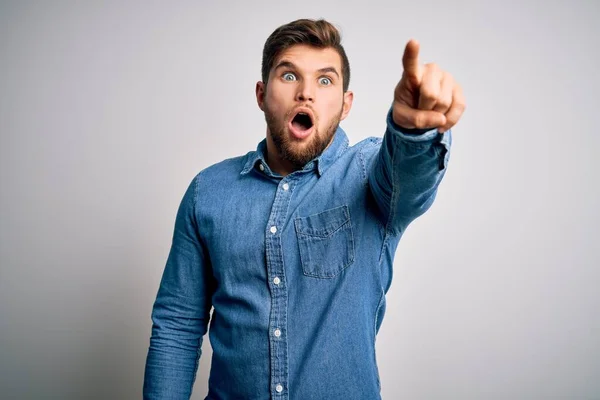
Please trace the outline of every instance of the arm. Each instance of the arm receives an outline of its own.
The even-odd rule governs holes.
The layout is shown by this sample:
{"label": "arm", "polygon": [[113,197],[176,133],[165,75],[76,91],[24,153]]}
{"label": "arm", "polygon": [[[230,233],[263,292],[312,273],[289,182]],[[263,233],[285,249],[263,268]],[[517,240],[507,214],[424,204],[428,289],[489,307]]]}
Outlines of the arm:
{"label": "arm", "polygon": [[143,393],[144,399],[189,399],[194,382],[201,350],[202,339],[207,330],[211,305],[211,274],[209,259],[199,237],[195,210],[197,198],[197,176],[185,193],[177,214],[172,245],[164,271],[152,313],[153,326],[146,363]]}
{"label": "arm", "polygon": [[391,109],[387,117],[387,127],[382,144],[369,171],[369,186],[376,202],[385,219],[386,232],[394,234],[401,234],[413,220],[427,211],[434,201],[437,189],[446,171],[451,142],[451,132],[447,131],[442,135],[435,129],[424,131],[403,129],[394,122]]}
{"label": "arm", "polygon": [[401,234],[411,221],[424,213],[433,203],[438,186],[446,171],[451,141],[450,127],[454,126],[464,111],[465,106],[461,88],[454,80],[452,76],[434,64],[420,65],[418,57],[419,53],[419,44],[412,39],[406,46],[403,58],[403,75],[394,92],[394,101],[387,117],[387,127],[382,144],[373,164],[369,170],[369,187],[385,221],[386,233]]}

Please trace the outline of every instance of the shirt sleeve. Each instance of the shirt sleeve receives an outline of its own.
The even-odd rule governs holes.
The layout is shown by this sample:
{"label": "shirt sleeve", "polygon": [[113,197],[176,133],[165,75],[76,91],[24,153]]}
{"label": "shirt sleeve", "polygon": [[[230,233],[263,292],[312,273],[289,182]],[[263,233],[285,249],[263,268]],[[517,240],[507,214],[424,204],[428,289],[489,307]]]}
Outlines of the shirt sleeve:
{"label": "shirt sleeve", "polygon": [[368,182],[375,201],[382,214],[386,228],[386,232],[398,235],[402,234],[410,223],[429,209],[435,198],[438,187],[446,171],[449,158],[451,142],[451,132],[447,131],[441,135],[436,129],[422,130],[410,130],[404,129],[395,124],[392,118],[391,108],[387,115],[387,128],[381,145],[368,171]]}
{"label": "shirt sleeve", "polygon": [[196,215],[197,189],[199,176],[197,176],[188,188],[179,207],[176,219],[172,244],[152,312],[152,331],[145,369],[143,392],[143,399],[189,399],[191,394],[200,356],[203,337],[207,330],[211,306],[212,282],[211,266],[205,249],[200,239]]}

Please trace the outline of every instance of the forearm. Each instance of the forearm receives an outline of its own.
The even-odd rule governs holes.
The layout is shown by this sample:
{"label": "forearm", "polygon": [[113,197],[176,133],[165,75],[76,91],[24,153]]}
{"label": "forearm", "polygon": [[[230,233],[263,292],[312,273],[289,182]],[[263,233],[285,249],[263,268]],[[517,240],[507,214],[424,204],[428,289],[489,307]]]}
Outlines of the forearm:
{"label": "forearm", "polygon": [[447,131],[442,135],[434,129],[413,134],[399,127],[394,123],[390,112],[387,117],[387,127],[382,144],[369,170],[369,186],[376,202],[385,220],[386,231],[397,234],[402,233],[413,220],[427,211],[434,201],[438,187],[446,171],[451,141],[451,132]]}
{"label": "forearm", "polygon": [[191,394],[201,352],[202,337],[206,332],[208,315],[204,318],[193,318],[194,311],[190,309],[187,313],[178,306],[168,306],[173,299],[166,296],[158,295],[152,315],[153,324],[146,364],[144,383],[144,399],[189,399]]}

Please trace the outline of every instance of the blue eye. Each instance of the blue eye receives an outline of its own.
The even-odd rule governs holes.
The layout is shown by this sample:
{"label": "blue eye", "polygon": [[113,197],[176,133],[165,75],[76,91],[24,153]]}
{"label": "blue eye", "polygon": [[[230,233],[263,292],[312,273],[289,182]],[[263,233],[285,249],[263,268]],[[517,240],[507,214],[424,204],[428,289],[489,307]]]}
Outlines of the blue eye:
{"label": "blue eye", "polygon": [[287,81],[295,81],[296,79],[295,75],[292,73],[288,72],[283,75],[283,79]]}
{"label": "blue eye", "polygon": [[331,84],[332,83],[330,79],[326,77],[323,77],[319,79],[319,83],[326,86]]}

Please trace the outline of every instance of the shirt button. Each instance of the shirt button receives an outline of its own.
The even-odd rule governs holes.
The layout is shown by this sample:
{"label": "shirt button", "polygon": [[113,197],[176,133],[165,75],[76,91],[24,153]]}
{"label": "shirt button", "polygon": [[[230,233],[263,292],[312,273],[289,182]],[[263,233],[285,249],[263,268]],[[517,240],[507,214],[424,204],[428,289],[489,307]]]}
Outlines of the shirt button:
{"label": "shirt button", "polygon": [[289,188],[289,184],[288,183],[285,183],[283,184],[283,188],[286,192]]}
{"label": "shirt button", "polygon": [[265,168],[263,164],[259,164],[259,169],[262,171],[264,171]]}
{"label": "shirt button", "polygon": [[279,329],[275,329],[274,332],[275,337],[280,337],[281,335],[281,331]]}
{"label": "shirt button", "polygon": [[275,389],[278,393],[281,393],[283,390],[283,386],[280,384],[278,384]]}
{"label": "shirt button", "polygon": [[273,281],[275,285],[279,285],[281,281],[279,277],[275,277],[273,280]]}
{"label": "shirt button", "polygon": [[270,232],[274,234],[278,231],[277,230],[276,226],[272,226],[270,229]]}

